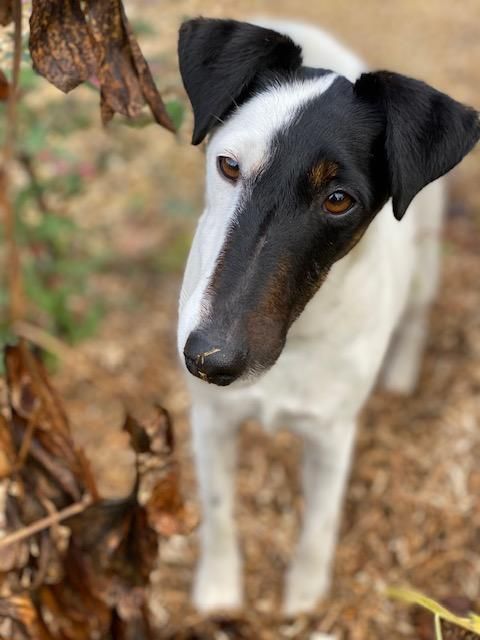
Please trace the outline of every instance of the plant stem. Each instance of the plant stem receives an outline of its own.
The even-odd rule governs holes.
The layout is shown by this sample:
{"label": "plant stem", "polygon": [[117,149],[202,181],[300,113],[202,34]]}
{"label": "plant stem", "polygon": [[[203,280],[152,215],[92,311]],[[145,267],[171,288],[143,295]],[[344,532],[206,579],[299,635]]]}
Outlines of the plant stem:
{"label": "plant stem", "polygon": [[83,499],[69,506],[62,510],[51,514],[25,527],[5,536],[0,539],[0,549],[4,548],[14,543],[17,543],[45,529],[53,526],[82,512],[94,502],[90,495],[86,495]]}
{"label": "plant stem", "polygon": [[12,68],[12,80],[7,103],[6,131],[3,152],[3,165],[0,169],[0,207],[4,224],[7,249],[8,287],[9,293],[9,316],[12,324],[22,318],[24,313],[24,298],[21,273],[20,257],[15,235],[15,214],[9,192],[11,168],[15,153],[15,147],[17,123],[17,107],[18,89],[22,48],[22,9],[21,0],[13,0],[12,6],[14,25],[14,50]]}

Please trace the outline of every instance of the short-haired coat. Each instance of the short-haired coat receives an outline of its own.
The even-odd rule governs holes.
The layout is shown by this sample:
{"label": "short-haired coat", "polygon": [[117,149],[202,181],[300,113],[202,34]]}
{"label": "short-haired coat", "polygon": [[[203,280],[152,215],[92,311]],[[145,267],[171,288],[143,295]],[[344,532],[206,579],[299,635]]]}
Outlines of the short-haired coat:
{"label": "short-haired coat", "polygon": [[305,506],[303,529],[287,578],[284,609],[290,614],[312,608],[328,588],[341,507],[354,442],[356,417],[377,379],[388,351],[382,379],[388,388],[409,393],[415,384],[426,333],[427,311],[437,288],[439,239],[444,198],[442,177],[468,153],[480,137],[479,114],[422,82],[388,71],[368,72],[361,60],[324,32],[298,23],[262,21],[258,24],[198,18],[181,25],[179,55],[181,74],[194,111],[194,145],[209,137],[206,156],[206,204],[193,241],[180,297],[178,347],[188,372],[192,403],[192,430],[203,511],[200,560],[193,594],[198,607],[205,610],[242,605],[241,564],[233,519],[236,430],[244,420],[256,417],[268,430],[287,425],[306,439],[303,474]]}

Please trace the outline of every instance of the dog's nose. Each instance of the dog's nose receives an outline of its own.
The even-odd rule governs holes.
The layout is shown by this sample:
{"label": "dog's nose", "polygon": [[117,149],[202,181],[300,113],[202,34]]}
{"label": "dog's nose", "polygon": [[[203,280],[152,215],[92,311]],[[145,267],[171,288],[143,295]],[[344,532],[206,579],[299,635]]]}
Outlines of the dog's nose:
{"label": "dog's nose", "polygon": [[196,330],[189,335],[184,350],[184,356],[187,369],[195,376],[208,382],[221,386],[227,386],[239,377],[245,371],[246,355],[243,349],[228,345],[223,341],[216,340],[210,333],[202,330]]}

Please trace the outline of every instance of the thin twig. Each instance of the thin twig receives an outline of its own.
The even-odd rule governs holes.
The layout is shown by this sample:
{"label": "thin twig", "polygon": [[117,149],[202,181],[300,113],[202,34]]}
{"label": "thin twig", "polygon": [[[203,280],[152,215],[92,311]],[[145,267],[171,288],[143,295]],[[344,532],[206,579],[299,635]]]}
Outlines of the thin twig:
{"label": "thin twig", "polygon": [[50,210],[45,197],[43,189],[36,172],[33,160],[30,155],[25,152],[18,153],[18,158],[29,178],[33,193],[39,209],[42,214],[48,214]]}
{"label": "thin twig", "polygon": [[41,531],[57,524],[69,518],[82,512],[93,503],[92,495],[86,495],[82,500],[71,505],[60,511],[56,512],[41,519],[0,539],[0,550],[12,544],[17,543]]}
{"label": "thin twig", "polygon": [[91,368],[91,363],[87,359],[57,337],[49,333],[43,329],[26,321],[18,321],[13,326],[13,330],[15,334],[40,347],[46,351],[54,355],[69,366],[78,369],[85,370]]}
{"label": "thin twig", "polygon": [[23,316],[24,304],[24,299],[21,275],[20,259],[15,237],[15,217],[11,199],[8,194],[11,168],[15,153],[15,145],[17,125],[17,108],[18,88],[22,48],[22,11],[21,0],[13,0],[12,7],[14,26],[14,48],[12,72],[12,80],[8,96],[6,126],[5,141],[3,151],[3,165],[0,170],[0,209],[3,209],[3,216],[7,249],[8,280],[9,294],[9,314],[12,324]]}
{"label": "thin twig", "polygon": [[48,352],[55,356],[66,365],[83,377],[95,375],[95,382],[98,387],[104,384],[109,390],[111,396],[111,373],[97,361],[85,355],[74,349],[60,339],[40,327],[25,321],[18,321],[13,326],[13,331],[18,337],[22,338]]}

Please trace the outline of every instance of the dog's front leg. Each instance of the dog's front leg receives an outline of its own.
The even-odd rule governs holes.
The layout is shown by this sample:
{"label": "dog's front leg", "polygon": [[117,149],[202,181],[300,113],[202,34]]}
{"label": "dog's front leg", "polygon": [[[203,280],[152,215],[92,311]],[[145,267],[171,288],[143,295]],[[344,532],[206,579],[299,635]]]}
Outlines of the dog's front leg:
{"label": "dog's front leg", "polygon": [[233,517],[236,457],[236,446],[237,424],[223,412],[219,412],[212,407],[203,405],[194,405],[192,412],[192,421],[193,441],[202,510],[202,523],[200,531],[200,556],[195,578],[193,597],[196,607],[203,611],[238,608],[242,601],[241,564]]}
{"label": "dog's front leg", "polygon": [[331,574],[344,491],[349,472],[351,455],[355,432],[355,422],[336,422],[327,427],[317,424],[303,425],[301,431],[305,437],[303,470],[304,508],[303,530],[288,573],[284,607],[286,614],[291,615],[311,610],[319,599],[325,595],[330,585]]}

